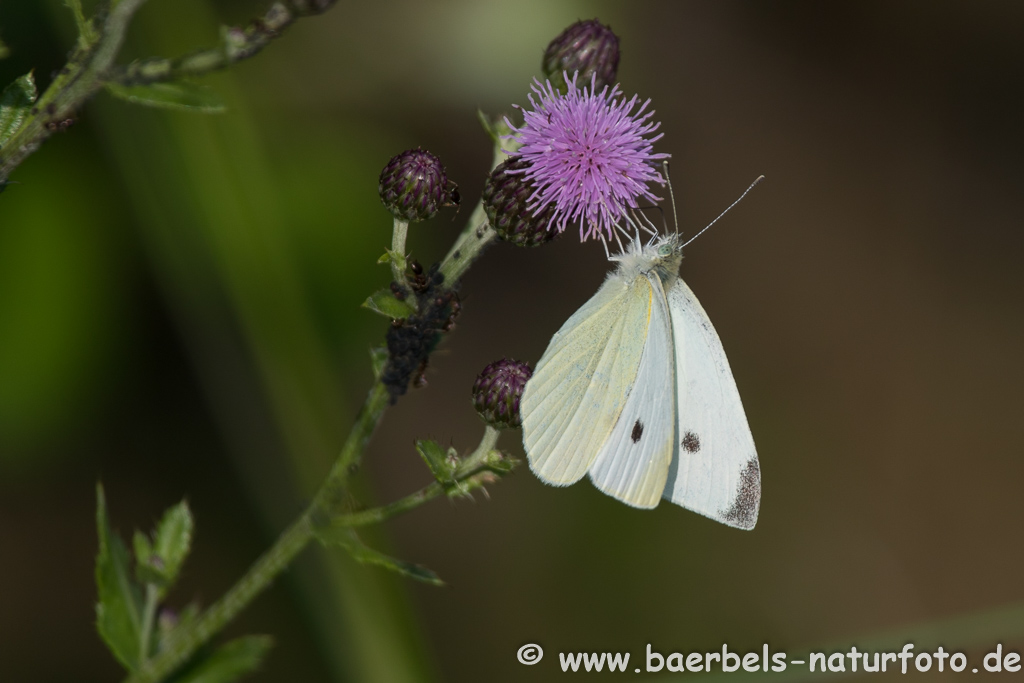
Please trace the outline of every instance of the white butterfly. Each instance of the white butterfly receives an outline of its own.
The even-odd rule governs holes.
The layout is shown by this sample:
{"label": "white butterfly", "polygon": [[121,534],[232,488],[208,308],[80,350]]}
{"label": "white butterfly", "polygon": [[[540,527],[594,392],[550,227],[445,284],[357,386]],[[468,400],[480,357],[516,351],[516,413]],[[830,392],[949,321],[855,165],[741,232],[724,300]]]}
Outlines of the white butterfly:
{"label": "white butterfly", "polygon": [[532,471],[544,482],[557,486],[571,485],[587,474],[600,490],[632,506],[653,509],[662,498],[733,527],[751,530],[757,522],[761,492],[760,470],[754,443],[724,349],[705,311],[678,274],[683,249],[679,235],[655,236],[644,245],[638,233],[619,254],[608,257],[619,264],[592,298],[575,313],[553,337],[525,388],[521,403],[524,444]]}

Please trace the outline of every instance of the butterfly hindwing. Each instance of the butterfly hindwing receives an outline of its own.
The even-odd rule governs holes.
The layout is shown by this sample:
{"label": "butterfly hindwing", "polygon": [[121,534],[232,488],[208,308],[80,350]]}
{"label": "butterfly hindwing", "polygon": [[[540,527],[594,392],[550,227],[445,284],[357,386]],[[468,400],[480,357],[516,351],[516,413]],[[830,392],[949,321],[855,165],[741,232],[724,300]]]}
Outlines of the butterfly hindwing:
{"label": "butterfly hindwing", "polygon": [[632,388],[616,424],[591,466],[589,476],[597,488],[627,504],[641,508],[653,508],[658,504],[664,490],[675,441],[676,424],[673,338],[666,298],[660,279],[652,273],[638,278],[637,286],[642,287],[645,282],[652,292],[649,322],[643,335],[643,351]]}
{"label": "butterfly hindwing", "polygon": [[672,460],[663,498],[713,519],[741,529],[753,529],[758,516],[761,488],[759,464],[752,437],[733,376],[721,342],[707,315],[689,288],[680,277],[668,291],[668,303],[675,346],[676,395],[678,422],[675,447],[678,456]]}
{"label": "butterfly hindwing", "polygon": [[521,403],[524,445],[532,471],[546,483],[563,486],[576,482],[586,473],[609,436],[625,404],[639,365],[643,349],[643,335],[650,317],[652,291],[646,280],[629,282],[613,274],[609,277],[595,295],[568,320],[554,336],[526,386]]}

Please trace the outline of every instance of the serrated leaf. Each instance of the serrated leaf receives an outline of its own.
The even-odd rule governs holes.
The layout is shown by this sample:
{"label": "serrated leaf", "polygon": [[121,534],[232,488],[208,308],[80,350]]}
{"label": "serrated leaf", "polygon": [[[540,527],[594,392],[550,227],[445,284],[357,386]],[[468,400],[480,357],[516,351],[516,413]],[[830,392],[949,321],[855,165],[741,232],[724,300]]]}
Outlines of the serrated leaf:
{"label": "serrated leaf", "polygon": [[141,593],[130,577],[128,552],[122,540],[110,530],[107,514],[104,492],[101,485],[97,485],[97,523],[99,546],[95,570],[98,594],[97,611],[97,628],[104,641],[118,660],[130,671],[135,669],[138,664],[142,602]]}
{"label": "serrated leaf", "polygon": [[176,632],[186,633],[190,630],[197,619],[200,611],[198,603],[192,602],[187,605],[176,614],[169,610],[161,610],[157,620],[157,651],[161,650],[164,644],[171,642]]}
{"label": "serrated leaf", "polygon": [[159,560],[154,558],[154,552],[149,537],[141,531],[136,530],[133,536],[133,547],[136,563],[136,577],[141,584],[150,583],[161,584],[163,580],[162,572],[160,567],[154,567],[155,564],[159,564]]}
{"label": "serrated leaf", "polygon": [[414,312],[412,308],[406,303],[397,299],[389,289],[383,289],[376,292],[367,299],[362,305],[363,307],[380,314],[393,319],[397,319],[406,318]]}
{"label": "serrated leaf", "polygon": [[377,565],[413,579],[438,586],[444,585],[443,581],[431,570],[423,566],[394,558],[379,552],[365,545],[351,528],[325,527],[315,531],[317,538],[325,545],[336,545],[345,548],[354,559],[361,563]]}
{"label": "serrated leaf", "polygon": [[186,500],[167,510],[157,529],[154,537],[153,550],[163,560],[169,583],[173,583],[190,551],[194,525],[193,517]]}
{"label": "serrated leaf", "polygon": [[484,461],[486,465],[499,475],[503,475],[512,472],[519,463],[519,460],[506,454],[499,450],[495,449],[489,451]]}
{"label": "serrated leaf", "polygon": [[137,562],[140,562],[149,557],[153,553],[152,546],[148,537],[143,533],[139,531],[135,531],[133,538],[133,548]]}
{"label": "serrated leaf", "polygon": [[452,450],[446,451],[436,442],[429,440],[417,440],[414,446],[427,465],[436,480],[442,484],[449,484],[453,482],[455,472],[459,464],[458,458]]}
{"label": "serrated leaf", "polygon": [[154,107],[203,113],[222,113],[226,107],[218,94],[214,90],[186,82],[178,82],[169,83],[154,83],[145,85],[127,86],[115,83],[108,83],[105,87],[112,95],[135,104]]}
{"label": "serrated leaf", "polygon": [[376,380],[380,379],[389,356],[386,347],[378,347],[370,350],[372,372]]}
{"label": "serrated leaf", "polygon": [[182,500],[180,504],[168,509],[152,534],[152,539],[139,532],[135,532],[134,543],[137,566],[136,571],[140,581],[157,585],[161,598],[175,581],[190,549],[194,525],[191,513],[186,502]]}
{"label": "serrated leaf", "polygon": [[272,639],[268,636],[246,636],[229,642],[221,646],[209,655],[192,664],[181,674],[174,679],[175,683],[232,683],[244,675],[257,669],[272,644]]}
{"label": "serrated leaf", "polygon": [[0,95],[0,148],[17,132],[28,115],[37,97],[37,93],[33,73],[30,71],[7,86]]}

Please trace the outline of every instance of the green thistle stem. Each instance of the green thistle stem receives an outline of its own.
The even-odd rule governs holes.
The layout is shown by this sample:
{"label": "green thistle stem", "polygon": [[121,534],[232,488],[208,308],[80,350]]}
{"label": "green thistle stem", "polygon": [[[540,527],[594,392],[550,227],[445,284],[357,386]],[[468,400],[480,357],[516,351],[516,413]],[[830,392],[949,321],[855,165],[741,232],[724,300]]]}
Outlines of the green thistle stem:
{"label": "green thistle stem", "polygon": [[[207,643],[235,617],[281,573],[314,537],[315,520],[320,519],[338,502],[336,498],[343,491],[350,473],[360,457],[387,404],[387,394],[378,383],[372,389],[342,452],[327,479],[311,505],[250,568],[242,578],[185,631],[173,633],[165,649],[152,659],[144,662],[140,669],[127,678],[125,683],[159,683],[190,659],[198,649]],[[383,521],[413,509],[466,482],[471,482],[487,469],[486,458],[494,449],[499,434],[498,430],[488,426],[478,447],[463,461],[451,485],[443,486],[436,482],[412,494],[392,503],[357,513],[329,517],[331,526],[359,526]]]}
{"label": "green thistle stem", "polygon": [[331,526],[355,527],[381,522],[406,512],[448,492],[455,486],[474,477],[486,469],[485,460],[495,447],[499,433],[497,429],[487,426],[483,437],[476,450],[464,459],[453,479],[452,484],[446,486],[437,481],[403,498],[386,505],[358,512],[341,515],[332,519]]}
{"label": "green thistle stem", "polygon": [[307,513],[302,515],[293,525],[280,536],[275,544],[253,564],[243,577],[220,599],[205,612],[200,619],[184,632],[173,634],[167,647],[158,655],[141,666],[139,670],[126,679],[126,683],[155,683],[164,679],[185,662],[225,626],[257,595],[263,591],[309,542],[313,538],[311,522]]}
{"label": "green thistle stem", "polygon": [[407,286],[405,271],[406,271],[407,263],[405,253],[405,248],[408,232],[409,222],[396,217],[395,216],[394,221],[392,248],[390,258],[393,280],[404,287]]}
{"label": "green thistle stem", "polygon": [[[371,437],[389,404],[389,394],[378,380],[371,389],[338,457],[309,507],[250,568],[234,586],[182,632],[174,632],[163,650],[127,678],[124,683],[157,683],[165,679],[189,660],[200,647],[204,646],[276,578],[314,537],[316,524],[336,526],[359,526],[383,521],[413,509],[461,485],[466,489],[489,481],[487,458],[493,451],[499,432],[488,425],[478,447],[463,462],[450,483],[434,483],[393,503],[357,513],[341,513],[350,476],[358,467]],[[487,225],[482,203],[478,203],[466,226],[440,267],[448,283],[456,282],[496,234]],[[496,142],[492,168],[506,158]],[[397,220],[395,244],[399,241]],[[400,244],[404,254],[404,235]]]}
{"label": "green thistle stem", "polygon": [[389,395],[383,384],[377,381],[371,390],[341,451],[326,479],[314,499],[308,511],[318,515],[331,514],[343,501],[349,477],[358,468],[363,454],[375,429],[389,404]]}
{"label": "green thistle stem", "polygon": [[274,3],[265,14],[245,27],[232,27],[223,29],[221,33],[221,44],[174,59],[162,58],[151,58],[134,62],[113,72],[108,80],[128,86],[146,84],[197,76],[228,67],[257,54],[299,18],[322,13],[335,4],[336,0],[287,0]]}
{"label": "green thistle stem", "polygon": [[496,238],[496,234],[488,223],[481,201],[474,209],[467,227],[459,236],[440,267],[440,272],[444,275],[446,284],[457,282],[485,247]]}
{"label": "green thistle stem", "polygon": [[184,663],[238,614],[248,603],[269,586],[313,537],[313,519],[329,513],[341,500],[350,474],[359,461],[388,404],[388,394],[378,381],[370,391],[343,448],[327,478],[310,506],[251,567],[231,589],[184,632],[172,634],[166,648],[157,656],[143,664],[140,669],[126,679],[126,683],[156,683],[166,678]]}
{"label": "green thistle stem", "polygon": [[[496,239],[497,235],[489,224],[482,199],[474,207],[466,226],[442,262],[440,270],[448,284],[457,282],[486,246]],[[489,169],[490,172],[519,148],[519,143],[517,139],[502,137],[511,132],[504,122],[499,120],[492,123],[482,111],[478,113],[481,124],[493,142],[492,162]]]}

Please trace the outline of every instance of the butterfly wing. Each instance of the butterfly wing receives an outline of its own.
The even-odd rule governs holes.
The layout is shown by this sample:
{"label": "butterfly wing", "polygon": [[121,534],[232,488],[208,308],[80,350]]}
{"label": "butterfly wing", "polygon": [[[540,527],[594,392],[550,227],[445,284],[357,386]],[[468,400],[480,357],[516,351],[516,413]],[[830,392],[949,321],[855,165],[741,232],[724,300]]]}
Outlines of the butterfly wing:
{"label": "butterfly wing", "polygon": [[532,471],[546,483],[563,486],[576,482],[585,474],[611,433],[627,400],[639,367],[643,350],[643,341],[651,315],[653,291],[645,278],[641,277],[628,281],[617,275],[609,277],[595,295],[569,319],[553,337],[525,388],[521,403],[524,445]]}
{"label": "butterfly wing", "polygon": [[721,342],[707,315],[689,288],[680,278],[668,291],[668,302],[675,347],[678,428],[675,446],[678,456],[672,460],[663,497],[679,505],[731,526],[751,530],[756,523],[761,495],[760,471],[756,451],[739,394]]}
{"label": "butterfly wing", "polygon": [[647,282],[652,292],[649,321],[635,381],[616,424],[591,466],[589,475],[595,486],[604,492],[634,507],[653,508],[658,504],[664,490],[672,457],[676,430],[674,353],[669,311],[661,280],[653,274],[638,278]]}

